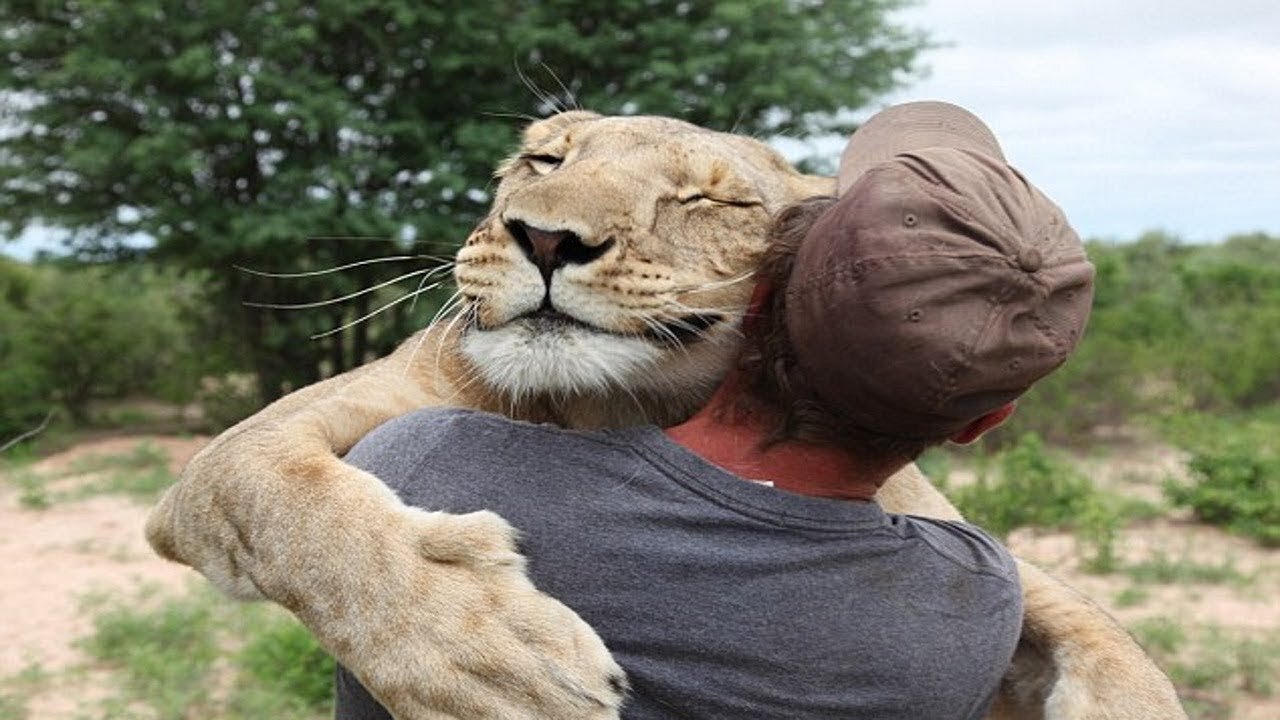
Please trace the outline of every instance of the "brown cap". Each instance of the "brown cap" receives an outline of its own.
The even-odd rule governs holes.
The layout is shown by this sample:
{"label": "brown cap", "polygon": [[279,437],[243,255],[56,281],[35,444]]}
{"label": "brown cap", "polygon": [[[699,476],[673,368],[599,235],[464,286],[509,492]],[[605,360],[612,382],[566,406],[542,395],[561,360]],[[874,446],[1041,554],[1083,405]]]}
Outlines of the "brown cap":
{"label": "brown cap", "polygon": [[1093,271],[1081,243],[1058,207],[1007,163],[991,131],[967,110],[941,102],[918,102],[891,107],[874,116],[855,133],[842,158],[839,182],[842,198],[817,220],[800,245],[788,290],[786,320],[804,386],[863,429],[901,438],[938,439],[954,434],[979,417],[1017,397],[1064,361],[1082,336],[1092,303]]}

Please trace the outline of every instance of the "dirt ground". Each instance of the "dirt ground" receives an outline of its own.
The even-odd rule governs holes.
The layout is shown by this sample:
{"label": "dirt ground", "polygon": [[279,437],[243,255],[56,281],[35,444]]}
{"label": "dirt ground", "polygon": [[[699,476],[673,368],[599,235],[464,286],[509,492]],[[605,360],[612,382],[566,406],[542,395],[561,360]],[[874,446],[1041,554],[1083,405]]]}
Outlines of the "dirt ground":
{"label": "dirt ground", "polygon": [[[148,506],[125,497],[102,495],[71,502],[56,502],[44,509],[29,509],[20,504],[20,490],[11,482],[0,482],[0,633],[0,678],[7,678],[37,664],[45,673],[56,675],[85,664],[85,658],[74,642],[92,632],[91,617],[80,610],[84,596],[94,593],[126,594],[144,582],[175,590],[199,576],[188,568],[159,559],[144,541],[142,528]],[[146,440],[168,452],[175,473],[207,440],[206,438],[133,437],[98,440],[78,445],[68,451],[41,460],[30,469],[43,473],[62,472],[78,459],[91,455],[124,455]],[[55,719],[78,717],[78,707],[95,692],[94,683],[103,679],[92,673],[77,673],[74,687],[56,686],[34,696],[28,708],[29,717]],[[59,483],[83,482],[84,478],[69,477]]]}
{"label": "dirt ground", "polygon": [[[16,484],[0,477],[0,651],[0,679],[10,677],[35,664],[51,674],[86,664],[74,642],[91,631],[90,619],[80,608],[84,594],[105,591],[123,595],[144,582],[176,590],[196,577],[192,571],[154,556],[141,535],[147,507],[124,497],[104,496],[55,503],[42,510],[23,507]],[[1280,551],[1263,549],[1255,544],[1181,517],[1162,517],[1130,526],[1120,536],[1116,547],[1123,560],[1135,563],[1159,553],[1174,559],[1215,565],[1228,558],[1235,569],[1250,579],[1247,583],[1188,583],[1143,585],[1144,601],[1118,607],[1117,596],[1135,583],[1124,574],[1093,575],[1081,570],[1078,543],[1071,534],[1026,530],[1015,532],[1009,540],[1014,551],[1085,591],[1129,626],[1148,618],[1167,617],[1186,624],[1211,624],[1230,631],[1276,634],[1280,627]],[[1149,501],[1159,499],[1159,483],[1167,474],[1180,472],[1180,457],[1165,448],[1135,449],[1097,461],[1095,476],[1101,484]],[[146,440],[166,450],[176,471],[206,440],[202,438],[132,437],[91,441],[40,461],[33,469],[46,474],[67,468],[84,455],[124,455]],[[76,708],[94,693],[94,682],[105,682],[100,674],[80,672],[74,688],[52,688],[31,698],[30,717],[56,719],[77,717]],[[1262,698],[1237,696],[1230,717],[1236,720],[1273,720],[1280,717],[1280,697]]]}

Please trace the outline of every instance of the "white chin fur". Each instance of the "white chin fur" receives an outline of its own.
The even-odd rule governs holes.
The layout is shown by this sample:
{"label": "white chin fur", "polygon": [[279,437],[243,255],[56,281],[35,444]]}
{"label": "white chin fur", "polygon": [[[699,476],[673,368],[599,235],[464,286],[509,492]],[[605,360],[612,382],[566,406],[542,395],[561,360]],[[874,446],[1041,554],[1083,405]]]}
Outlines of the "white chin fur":
{"label": "white chin fur", "polygon": [[607,335],[580,328],[564,327],[550,332],[533,330],[518,323],[491,330],[470,330],[462,339],[462,351],[479,370],[487,383],[515,399],[537,394],[581,394],[600,393],[611,389],[641,385],[643,375],[653,371],[663,352],[651,343],[641,339]]}

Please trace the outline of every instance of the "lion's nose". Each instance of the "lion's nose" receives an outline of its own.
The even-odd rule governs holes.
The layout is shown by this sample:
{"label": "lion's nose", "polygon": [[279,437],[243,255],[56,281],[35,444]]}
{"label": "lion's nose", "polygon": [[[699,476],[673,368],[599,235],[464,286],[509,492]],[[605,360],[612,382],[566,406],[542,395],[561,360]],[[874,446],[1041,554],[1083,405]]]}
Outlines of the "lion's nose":
{"label": "lion's nose", "polygon": [[525,234],[528,239],[528,247],[526,251],[533,262],[545,271],[553,270],[564,262],[559,250],[563,242],[573,239],[573,234],[566,231],[549,231],[530,226],[524,226]]}
{"label": "lion's nose", "polygon": [[578,235],[566,230],[549,230],[540,228],[518,221],[507,222],[509,231],[515,238],[527,257],[538,267],[545,281],[549,282],[551,274],[560,267],[567,264],[584,264],[596,260],[613,245],[612,239],[597,245],[587,245]]}

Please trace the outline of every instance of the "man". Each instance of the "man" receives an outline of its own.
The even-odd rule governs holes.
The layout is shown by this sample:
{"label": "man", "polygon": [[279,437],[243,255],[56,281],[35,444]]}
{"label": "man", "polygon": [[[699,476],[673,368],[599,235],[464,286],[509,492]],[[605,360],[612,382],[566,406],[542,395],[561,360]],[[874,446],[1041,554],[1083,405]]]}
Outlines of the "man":
{"label": "man", "polygon": [[[813,199],[782,214],[757,288],[741,363],[700,412],[680,426],[588,433],[527,424],[466,410],[429,410],[385,424],[354,448],[347,460],[381,477],[409,503],[449,512],[493,509],[520,529],[533,581],[593,625],[628,674],[632,689],[625,718],[977,718],[985,714],[1018,640],[1022,610],[1016,570],[1009,554],[982,531],[962,523],[887,515],[872,501],[879,486],[931,444],[972,441],[1010,415],[1015,397],[1066,359],[1083,330],[1091,300],[1092,268],[1059,209],[1007,165],[991,132],[970,113],[943,103],[912,103],[882,111],[855,134],[841,162],[840,199]],[[339,673],[338,718],[387,718],[350,675]]]}

